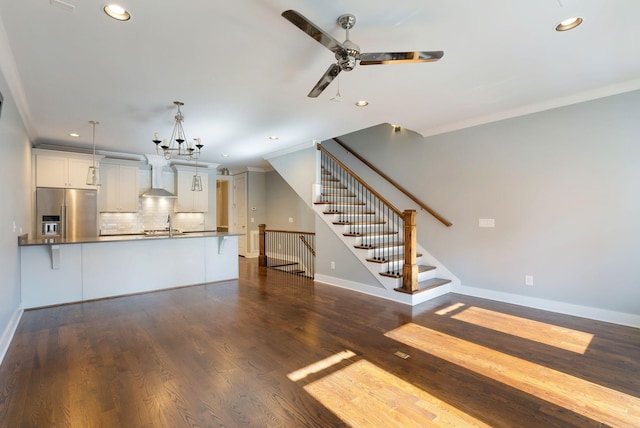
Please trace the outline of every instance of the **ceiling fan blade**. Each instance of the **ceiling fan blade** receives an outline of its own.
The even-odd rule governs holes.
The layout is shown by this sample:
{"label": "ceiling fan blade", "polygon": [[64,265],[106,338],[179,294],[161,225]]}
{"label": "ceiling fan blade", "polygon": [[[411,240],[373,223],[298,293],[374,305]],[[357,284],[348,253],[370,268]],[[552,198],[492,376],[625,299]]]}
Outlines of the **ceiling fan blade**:
{"label": "ceiling fan blade", "polygon": [[314,98],[319,96],[341,71],[341,68],[336,64],[332,64],[327,70],[314,87],[309,93],[308,96]]}
{"label": "ceiling fan blade", "polygon": [[282,13],[282,16],[320,43],[335,53],[347,51],[343,44],[342,44],[320,28],[314,24],[305,17],[296,11],[292,10],[287,10]]}
{"label": "ceiling fan blade", "polygon": [[439,60],[444,55],[443,51],[417,51],[413,52],[395,52],[373,53],[360,53],[360,65],[391,64],[425,62],[433,62]]}

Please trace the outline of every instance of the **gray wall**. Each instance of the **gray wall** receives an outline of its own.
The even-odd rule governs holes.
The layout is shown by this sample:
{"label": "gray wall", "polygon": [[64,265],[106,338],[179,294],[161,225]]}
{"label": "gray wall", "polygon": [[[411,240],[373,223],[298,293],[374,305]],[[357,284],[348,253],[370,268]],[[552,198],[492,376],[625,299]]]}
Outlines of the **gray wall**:
{"label": "gray wall", "polygon": [[247,225],[248,233],[252,230],[259,230],[258,225],[266,222],[267,218],[266,191],[266,180],[264,172],[248,171],[247,174]]}
{"label": "gray wall", "polygon": [[[315,231],[315,214],[307,202],[302,200],[298,195],[276,171],[270,171],[265,174],[266,178],[267,226],[271,229],[291,230],[312,232]],[[293,222],[288,221],[293,218]]]}
{"label": "gray wall", "polygon": [[0,207],[0,270],[2,277],[0,284],[0,360],[2,359],[19,315],[21,298],[20,279],[20,260],[17,240],[21,227],[25,234],[30,230],[31,219],[30,215],[31,179],[31,152],[29,140],[4,76],[0,74],[0,90],[4,97],[0,121],[0,140],[2,149],[3,165],[0,169],[0,198],[3,202]]}
{"label": "gray wall", "polygon": [[[455,274],[465,286],[640,315],[640,265],[637,260],[640,253],[640,119],[640,90],[623,94],[427,138],[405,131],[393,133],[388,125],[381,125],[341,137],[352,148],[453,222],[451,229],[444,227],[422,212],[419,216],[419,242]],[[494,218],[497,226],[492,229],[478,227],[478,218]],[[534,286],[524,286],[524,275],[534,275]]]}

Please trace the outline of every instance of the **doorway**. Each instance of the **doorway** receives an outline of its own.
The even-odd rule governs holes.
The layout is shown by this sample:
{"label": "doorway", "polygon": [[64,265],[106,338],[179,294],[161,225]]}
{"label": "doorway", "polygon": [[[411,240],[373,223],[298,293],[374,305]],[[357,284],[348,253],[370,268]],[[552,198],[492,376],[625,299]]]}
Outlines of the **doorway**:
{"label": "doorway", "polygon": [[218,231],[225,232],[229,232],[229,223],[231,204],[230,205],[229,191],[230,187],[229,180],[221,179],[217,178],[216,183],[216,228]]}

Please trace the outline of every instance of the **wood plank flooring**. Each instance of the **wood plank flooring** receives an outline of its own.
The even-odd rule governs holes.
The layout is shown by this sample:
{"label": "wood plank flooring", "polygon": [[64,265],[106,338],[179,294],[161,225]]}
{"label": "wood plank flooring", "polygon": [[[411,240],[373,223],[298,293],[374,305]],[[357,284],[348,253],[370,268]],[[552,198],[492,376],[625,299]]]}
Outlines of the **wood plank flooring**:
{"label": "wood plank flooring", "polygon": [[[262,427],[419,426],[566,427],[632,426],[640,398],[640,330],[453,294],[412,308],[407,306],[313,282],[309,279],[257,267],[257,260],[240,258],[240,280],[36,310],[25,311],[0,370],[0,427]],[[587,336],[585,347],[562,349],[563,333],[568,344]],[[583,400],[601,390],[611,391],[617,403],[598,397]],[[570,390],[553,383],[571,381]],[[393,354],[398,351],[410,355],[406,360]],[[574,398],[590,411],[581,411]]]}

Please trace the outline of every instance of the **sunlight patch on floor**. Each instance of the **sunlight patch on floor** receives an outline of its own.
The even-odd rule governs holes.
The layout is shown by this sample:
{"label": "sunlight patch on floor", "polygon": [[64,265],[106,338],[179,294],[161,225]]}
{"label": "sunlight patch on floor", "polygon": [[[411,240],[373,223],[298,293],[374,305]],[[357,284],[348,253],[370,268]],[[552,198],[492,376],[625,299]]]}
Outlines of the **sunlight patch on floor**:
{"label": "sunlight patch on floor", "polygon": [[360,360],[304,386],[305,390],[347,424],[356,427],[414,427],[437,426],[473,427],[489,427],[487,425],[417,387],[365,360]]}
{"label": "sunlight patch on floor", "polygon": [[456,310],[461,307],[465,306],[465,304],[463,303],[457,303],[442,309],[435,312],[438,315],[445,315],[451,312]]}
{"label": "sunlight patch on floor", "polygon": [[385,334],[386,336],[405,344],[475,372],[592,419],[613,426],[636,426],[640,418],[640,399],[630,395],[578,378],[562,372],[490,349],[413,323],[408,323]]}
{"label": "sunlight patch on floor", "polygon": [[451,318],[515,336],[552,346],[576,353],[584,354],[588,348],[594,336],[592,334],[506,314],[476,307],[470,307],[450,317]]}
{"label": "sunlight patch on floor", "polygon": [[294,382],[303,379],[311,374],[317,373],[335,365],[342,361],[356,356],[356,354],[349,350],[345,350],[324,359],[311,364],[288,374],[288,378]]}

